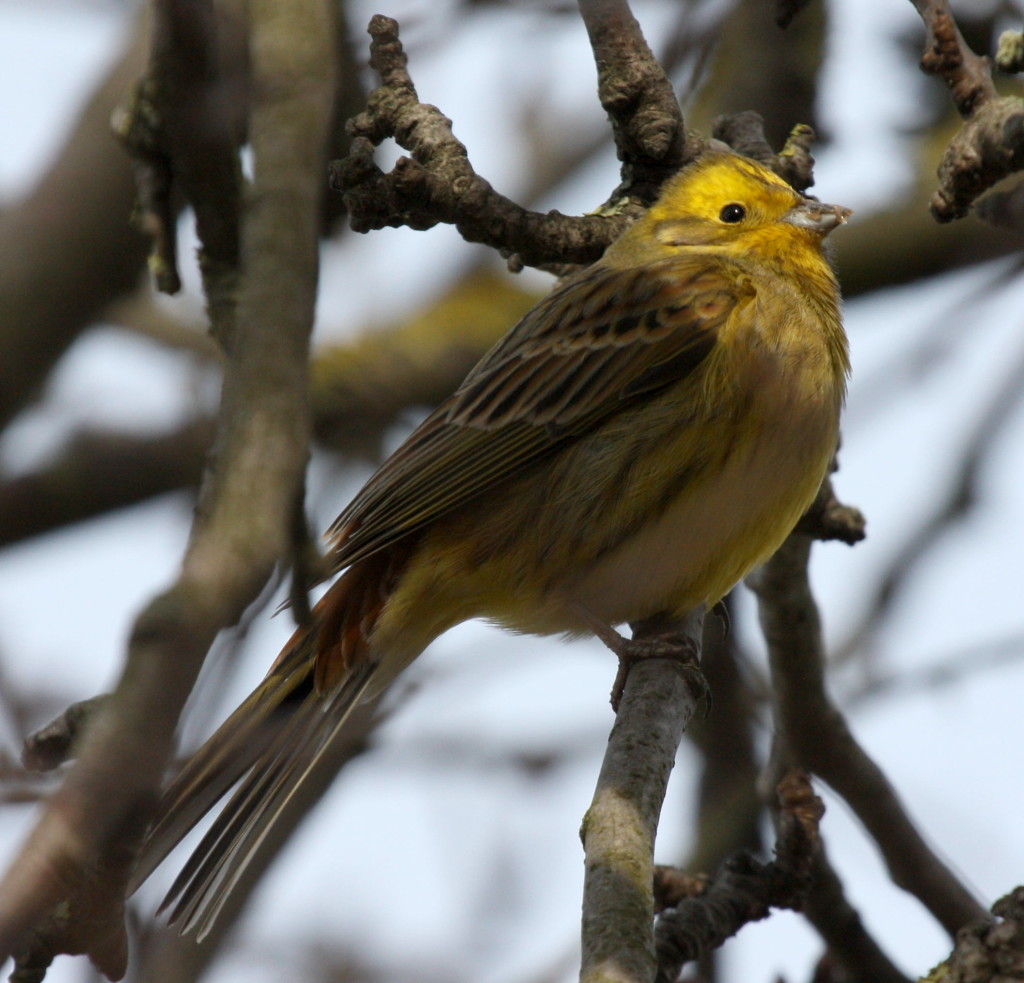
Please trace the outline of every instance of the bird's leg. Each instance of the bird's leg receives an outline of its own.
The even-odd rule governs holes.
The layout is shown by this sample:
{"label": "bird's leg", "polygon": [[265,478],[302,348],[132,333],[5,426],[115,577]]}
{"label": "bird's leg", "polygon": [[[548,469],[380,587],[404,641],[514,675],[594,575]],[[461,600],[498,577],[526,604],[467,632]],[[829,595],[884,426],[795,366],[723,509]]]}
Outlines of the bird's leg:
{"label": "bird's leg", "polygon": [[706,698],[710,707],[710,690],[699,665],[701,650],[700,638],[691,637],[682,630],[678,622],[663,616],[656,616],[631,624],[633,635],[629,639],[619,636],[621,647],[616,652],[620,661],[610,698],[613,709],[617,712],[631,668],[639,661],[654,658],[670,659],[680,663],[699,692],[699,697]]}
{"label": "bird's leg", "polygon": [[682,630],[679,622],[664,615],[657,615],[631,624],[633,637],[626,638],[584,606],[577,602],[574,606],[593,633],[618,657],[619,663],[610,698],[613,710],[617,711],[632,666],[641,660],[653,658],[664,658],[678,661],[684,665],[705,698],[710,702],[709,687],[699,667],[701,646],[699,637],[691,637]]}

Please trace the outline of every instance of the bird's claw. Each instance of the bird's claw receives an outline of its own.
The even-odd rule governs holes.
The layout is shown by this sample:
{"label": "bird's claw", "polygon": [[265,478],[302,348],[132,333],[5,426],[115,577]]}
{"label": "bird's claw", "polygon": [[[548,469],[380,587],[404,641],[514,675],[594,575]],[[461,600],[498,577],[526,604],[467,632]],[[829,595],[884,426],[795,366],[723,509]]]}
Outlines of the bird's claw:
{"label": "bird's claw", "polygon": [[630,670],[638,662],[653,658],[669,659],[678,662],[690,678],[691,685],[696,689],[698,698],[706,701],[706,714],[710,712],[711,702],[710,688],[696,660],[699,656],[699,650],[691,640],[677,635],[665,635],[627,639],[619,634],[617,644],[609,645],[618,657],[619,663],[610,698],[612,708],[617,714]]}

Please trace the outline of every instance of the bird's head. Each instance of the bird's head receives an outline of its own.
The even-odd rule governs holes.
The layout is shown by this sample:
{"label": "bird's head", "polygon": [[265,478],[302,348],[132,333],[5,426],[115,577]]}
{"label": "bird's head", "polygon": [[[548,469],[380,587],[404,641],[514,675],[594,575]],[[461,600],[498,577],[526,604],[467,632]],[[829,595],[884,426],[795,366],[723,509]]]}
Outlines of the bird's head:
{"label": "bird's head", "polygon": [[824,238],[852,214],[849,209],[803,197],[773,172],[749,159],[735,154],[716,151],[704,154],[667,181],[657,202],[609,249],[610,259],[647,261],[694,249],[744,256],[761,256],[774,259],[789,254],[798,262],[800,254],[809,250],[820,258]]}

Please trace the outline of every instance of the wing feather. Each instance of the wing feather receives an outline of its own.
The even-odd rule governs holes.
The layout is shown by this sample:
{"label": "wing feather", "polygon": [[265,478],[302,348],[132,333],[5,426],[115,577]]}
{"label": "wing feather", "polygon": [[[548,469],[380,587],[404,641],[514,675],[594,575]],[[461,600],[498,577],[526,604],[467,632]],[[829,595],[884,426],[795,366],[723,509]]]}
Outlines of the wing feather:
{"label": "wing feather", "polygon": [[557,450],[567,440],[594,427],[635,400],[689,376],[714,348],[718,331],[736,308],[753,290],[742,273],[726,261],[709,260],[706,255],[697,259],[677,258],[635,269],[592,267],[541,302],[481,360],[457,391],[427,418],[377,472],[331,527],[334,569],[340,569],[383,548]]}

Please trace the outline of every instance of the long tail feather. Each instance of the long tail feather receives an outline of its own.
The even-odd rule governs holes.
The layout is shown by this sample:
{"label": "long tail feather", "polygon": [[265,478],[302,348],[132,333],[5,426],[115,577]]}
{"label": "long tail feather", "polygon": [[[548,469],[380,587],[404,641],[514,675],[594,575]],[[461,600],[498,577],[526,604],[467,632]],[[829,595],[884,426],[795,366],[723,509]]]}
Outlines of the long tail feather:
{"label": "long tail feather", "polygon": [[378,665],[367,661],[352,668],[344,682],[328,700],[317,694],[314,685],[314,637],[298,636],[266,678],[185,765],[163,795],[159,819],[149,833],[127,889],[132,894],[201,819],[234,786],[238,786],[173,883],[160,909],[174,906],[170,922],[180,921],[181,932],[197,931],[198,940],[204,938],[273,825],[343,727],[369,685]]}
{"label": "long tail feather", "polygon": [[367,640],[413,546],[410,542],[385,554],[371,556],[348,570],[315,605],[310,626],[297,630],[261,684],[194,755],[171,784],[161,802],[158,819],[147,838],[129,889],[133,892],[224,795],[236,789],[176,879],[160,910],[172,907],[171,921],[180,923],[182,932],[196,931],[200,939],[206,935],[278,819],[320,763],[365,693],[377,691],[408,659],[389,657],[383,661],[391,668],[379,673],[380,662],[370,654]]}
{"label": "long tail feather", "polygon": [[367,663],[357,667],[325,707],[312,693],[290,719],[228,802],[170,889],[161,909],[174,905],[170,919],[184,933],[196,932],[198,942],[205,937],[270,830],[320,761],[345,724],[376,671],[376,665]]}
{"label": "long tail feather", "polygon": [[128,887],[128,893],[132,894],[223,795],[260,760],[291,716],[295,704],[305,698],[312,686],[308,643],[295,646],[288,654],[184,766],[163,795],[157,822],[149,832]]}
{"label": "long tail feather", "polygon": [[250,769],[245,782],[239,786],[179,873],[161,905],[160,911],[164,910],[193,883],[202,883],[208,879],[220,854],[229,847],[232,824],[240,813],[251,814],[258,796],[280,765],[284,749],[301,731],[302,725],[316,709],[307,698],[292,714],[260,754],[254,764],[259,766]]}

